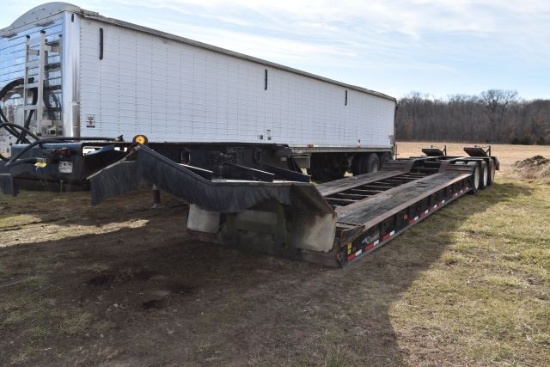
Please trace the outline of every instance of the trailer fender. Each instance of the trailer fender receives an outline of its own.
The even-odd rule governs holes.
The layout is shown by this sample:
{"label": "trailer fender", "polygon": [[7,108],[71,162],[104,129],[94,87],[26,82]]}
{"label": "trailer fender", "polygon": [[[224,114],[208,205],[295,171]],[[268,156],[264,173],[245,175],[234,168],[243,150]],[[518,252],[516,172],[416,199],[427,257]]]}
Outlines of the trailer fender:
{"label": "trailer fender", "polygon": [[15,182],[13,177],[8,169],[5,168],[5,163],[0,161],[0,192],[6,195],[17,196],[18,192],[18,187]]}

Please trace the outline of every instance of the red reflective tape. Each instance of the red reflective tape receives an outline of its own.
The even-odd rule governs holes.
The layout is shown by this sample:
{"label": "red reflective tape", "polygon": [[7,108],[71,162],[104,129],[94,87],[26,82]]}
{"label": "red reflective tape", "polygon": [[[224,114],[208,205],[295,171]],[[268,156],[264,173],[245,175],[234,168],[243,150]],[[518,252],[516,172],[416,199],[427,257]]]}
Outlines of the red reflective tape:
{"label": "red reflective tape", "polygon": [[348,257],[348,261],[349,261],[353,260],[356,256],[355,252],[354,254],[353,254],[349,256]]}
{"label": "red reflective tape", "polygon": [[376,244],[373,243],[369,244],[369,245],[365,247],[365,251],[369,251],[375,247],[375,245]]}
{"label": "red reflective tape", "polygon": [[395,231],[393,231],[389,233],[384,235],[382,240],[384,241],[388,239],[395,234]]}

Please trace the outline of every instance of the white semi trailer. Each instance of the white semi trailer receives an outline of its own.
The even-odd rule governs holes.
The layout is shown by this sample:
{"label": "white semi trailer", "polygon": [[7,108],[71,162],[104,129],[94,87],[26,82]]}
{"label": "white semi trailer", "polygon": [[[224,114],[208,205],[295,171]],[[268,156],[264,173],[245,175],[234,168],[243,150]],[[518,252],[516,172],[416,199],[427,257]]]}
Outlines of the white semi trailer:
{"label": "white semi trailer", "polygon": [[[212,168],[212,162],[223,164],[223,155],[233,164],[246,165],[260,157],[276,165],[287,158],[292,161],[290,169],[307,168],[314,177],[328,179],[341,177],[348,171],[358,174],[377,170],[381,162],[391,158],[394,146],[394,117],[397,100],[384,94],[339,82],[274,63],[100,15],[66,3],[47,3],[31,10],[0,31],[0,103],[3,127],[0,131],[0,153],[10,174],[17,178],[39,178],[50,181],[83,182],[88,174],[108,163],[110,159],[100,159],[98,149],[112,143],[139,135],[146,136],[156,150],[182,163],[194,162]],[[44,141],[29,148],[29,144],[39,139]],[[124,144],[116,142],[117,150],[123,150]],[[113,150],[104,148],[102,152],[114,155]],[[96,157],[85,158],[92,152]]]}

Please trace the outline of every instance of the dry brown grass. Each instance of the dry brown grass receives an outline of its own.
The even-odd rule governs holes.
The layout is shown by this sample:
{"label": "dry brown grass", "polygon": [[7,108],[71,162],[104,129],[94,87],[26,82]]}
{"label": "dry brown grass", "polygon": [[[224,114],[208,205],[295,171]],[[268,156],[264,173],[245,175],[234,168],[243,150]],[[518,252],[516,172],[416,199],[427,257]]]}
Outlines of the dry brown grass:
{"label": "dry brown grass", "polygon": [[[528,145],[515,145],[497,144],[492,146],[492,154],[498,158],[501,164],[501,173],[510,173],[512,166],[515,162],[527,159],[539,155],[550,158],[550,146]],[[397,146],[398,157],[403,157],[416,156],[421,155],[421,149],[433,145],[440,148],[447,147],[448,154],[453,155],[465,155],[462,147],[477,145],[466,143],[441,143],[419,142],[399,142]]]}
{"label": "dry brown grass", "polygon": [[[429,235],[435,233],[443,237],[437,240],[445,248],[440,258],[424,271],[390,308],[393,326],[403,334],[398,343],[411,352],[406,365],[415,366],[455,365],[466,366],[546,366],[550,361],[550,229],[545,218],[550,218],[550,187],[546,184],[522,182],[509,178],[501,178],[495,185],[476,196],[467,196],[398,239],[397,243],[416,247],[421,251]],[[449,222],[455,222],[456,226],[449,226]]]}

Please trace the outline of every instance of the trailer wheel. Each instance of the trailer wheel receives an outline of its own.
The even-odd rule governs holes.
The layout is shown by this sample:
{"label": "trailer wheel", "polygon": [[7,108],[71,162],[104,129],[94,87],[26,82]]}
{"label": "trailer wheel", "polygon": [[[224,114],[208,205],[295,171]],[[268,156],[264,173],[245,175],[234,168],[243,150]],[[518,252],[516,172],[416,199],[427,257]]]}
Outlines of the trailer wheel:
{"label": "trailer wheel", "polygon": [[387,152],[383,153],[381,153],[379,157],[379,168],[381,168],[385,165],[384,164],[391,160],[391,154]]}
{"label": "trailer wheel", "polygon": [[378,156],[376,153],[372,153],[367,156],[363,157],[361,167],[362,173],[368,173],[377,172],[379,168],[380,165]]}
{"label": "trailer wheel", "polygon": [[479,189],[485,189],[489,184],[489,172],[486,161],[481,161],[480,168],[479,187]]}
{"label": "trailer wheel", "polygon": [[470,165],[474,165],[474,167],[471,178],[471,189],[468,193],[473,195],[478,193],[479,188],[481,176],[480,171],[480,167],[476,162],[471,161],[466,164]]}
{"label": "trailer wheel", "polygon": [[488,172],[489,170],[488,177],[488,186],[491,186],[493,183],[495,178],[496,170],[496,165],[493,159],[491,158],[489,161]]}
{"label": "trailer wheel", "polygon": [[381,165],[380,160],[377,153],[364,153],[360,154],[356,154],[353,159],[351,165],[351,170],[354,175],[364,174],[366,173],[377,172]]}

